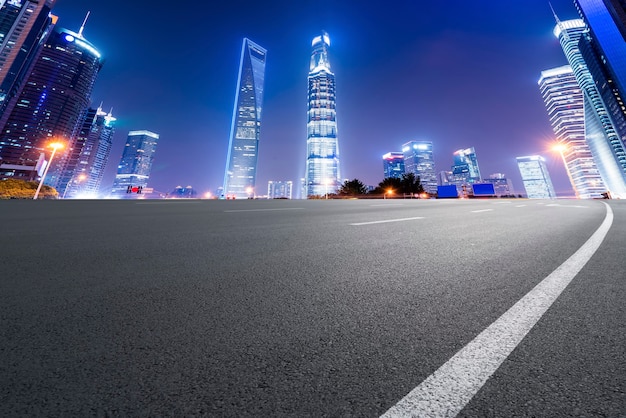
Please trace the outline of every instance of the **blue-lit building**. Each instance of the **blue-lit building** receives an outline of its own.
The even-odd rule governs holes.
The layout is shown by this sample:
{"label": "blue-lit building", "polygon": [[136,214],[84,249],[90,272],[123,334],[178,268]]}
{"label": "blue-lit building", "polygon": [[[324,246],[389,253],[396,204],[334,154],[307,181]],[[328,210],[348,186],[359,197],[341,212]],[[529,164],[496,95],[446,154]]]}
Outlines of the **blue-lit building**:
{"label": "blue-lit building", "polygon": [[335,193],[341,185],[339,150],[337,133],[335,76],[331,69],[328,53],[330,45],[330,39],[326,31],[313,39],[308,80],[307,150],[305,177],[305,196],[321,196],[327,193]]}
{"label": "blue-lit building", "polygon": [[543,71],[538,83],[548,113],[549,119],[556,137],[555,150],[560,152],[563,161],[572,187],[577,197],[582,199],[595,198],[600,198],[607,189],[601,177],[585,137],[585,120],[584,97],[572,70],[571,66],[567,65]]}
{"label": "blue-lit building", "polygon": [[108,162],[112,145],[112,138],[115,131],[114,127],[115,119],[110,112],[104,112],[100,106],[96,109],[89,108],[79,133],[74,144],[73,152],[68,158],[63,175],[67,177],[67,186],[61,197],[66,198],[93,198],[98,197],[105,168]]}
{"label": "blue-lit building", "polygon": [[293,199],[293,181],[268,181],[268,190],[267,195],[268,199]]}
{"label": "blue-lit building", "polygon": [[242,47],[230,136],[224,180],[223,191],[224,197],[246,198],[252,194],[256,185],[256,179],[263,101],[265,69],[267,50],[245,37]]}
{"label": "blue-lit building", "polygon": [[18,103],[12,107],[8,106],[3,117],[5,122],[0,133],[0,158],[6,163],[27,166],[36,166],[42,152],[47,155],[51,152],[47,147],[52,140],[65,143],[63,150],[56,153],[54,161],[45,180],[46,184],[56,188],[62,196],[70,179],[62,175],[69,158],[76,151],[75,142],[90,103],[92,89],[103,63],[101,55],[95,47],[82,36],[82,29],[77,33],[57,26],[49,35],[37,57],[29,74],[16,98]]}
{"label": "blue-lit building", "polygon": [[112,198],[135,198],[140,197],[140,193],[127,193],[134,188],[143,189],[147,187],[157,145],[159,134],[145,130],[129,131],[127,139],[110,194]]}
{"label": "blue-lit building", "polygon": [[480,183],[481,179],[481,176],[477,160],[475,149],[471,146],[470,148],[457,150],[453,154],[453,164],[451,168],[452,174],[452,183],[456,184],[460,190],[462,187],[476,183]]}
{"label": "blue-lit building", "polygon": [[19,93],[24,82],[30,72],[38,54],[57,19],[50,12],[57,0],[13,0],[0,2],[0,127],[3,123],[2,117],[7,109],[12,109],[17,101],[16,97]]}
{"label": "blue-lit building", "polygon": [[[622,138],[626,138],[626,123],[621,112],[612,111],[608,104],[611,100],[609,96],[615,97],[611,89],[606,88],[607,83],[602,83],[602,64],[597,59],[593,51],[596,47],[588,36],[588,30],[585,22],[581,19],[562,21],[558,20],[553,33],[559,40],[579,86],[583,94],[585,115],[585,137],[603,182],[614,197],[626,197],[626,149]],[[581,49],[587,52],[582,54]]]}
{"label": "blue-lit building", "polygon": [[384,178],[402,178],[402,175],[405,174],[404,154],[401,152],[388,152],[382,156],[383,162],[383,172]]}
{"label": "blue-lit building", "polygon": [[419,177],[425,192],[432,194],[437,194],[437,177],[433,155],[433,143],[430,141],[409,141],[402,145],[402,150],[404,161],[405,173],[412,173],[417,177]]}
{"label": "blue-lit building", "polygon": [[533,199],[555,199],[556,195],[544,158],[537,155],[531,156],[517,157],[517,162],[525,190],[528,198]]}

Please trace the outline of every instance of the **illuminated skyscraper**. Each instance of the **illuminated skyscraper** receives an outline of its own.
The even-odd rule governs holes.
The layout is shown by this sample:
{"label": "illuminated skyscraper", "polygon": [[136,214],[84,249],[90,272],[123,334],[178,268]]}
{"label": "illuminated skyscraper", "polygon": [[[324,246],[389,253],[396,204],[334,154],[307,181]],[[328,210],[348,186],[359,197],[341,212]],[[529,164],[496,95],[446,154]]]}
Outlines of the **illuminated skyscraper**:
{"label": "illuminated skyscraper", "polygon": [[[623,125],[626,134],[626,124],[618,112],[612,116],[600,90],[590,71],[589,66],[598,69],[600,65],[589,50],[594,47],[590,43],[590,39],[585,36],[587,28],[582,18],[560,22],[557,17],[557,24],[554,30],[554,34],[559,40],[583,94],[585,115],[585,137],[603,182],[614,197],[626,197],[626,150],[620,132]],[[584,58],[581,52],[581,47],[589,52]]]}
{"label": "illuminated skyscraper", "polygon": [[429,141],[410,141],[402,145],[402,150],[404,158],[404,163],[405,173],[412,173],[419,178],[425,192],[433,194],[437,193],[437,175],[435,171],[435,167],[433,155],[433,144]]}
{"label": "illuminated skyscraper", "polygon": [[452,182],[456,184],[459,188],[465,185],[466,186],[470,184],[479,183],[481,180],[481,176],[477,160],[475,149],[472,147],[465,149],[456,150],[453,155],[454,159],[454,163],[452,166]]}
{"label": "illuminated skyscraper", "polygon": [[69,179],[61,177],[62,171],[74,149],[75,141],[90,103],[92,89],[99,71],[102,66],[102,58],[96,48],[83,37],[82,29],[77,33],[63,28],[55,27],[48,37],[32,68],[17,98],[19,103],[12,108],[8,107],[2,119],[6,121],[0,133],[0,158],[7,163],[28,166],[35,166],[41,154],[51,140],[66,142],[62,153],[58,153],[45,179],[45,183],[56,188],[61,196]]}
{"label": "illuminated skyscraper", "polygon": [[49,14],[56,0],[10,0],[8,1],[0,1],[0,120],[6,109],[14,106],[16,101],[14,99],[21,89],[23,82],[31,70],[33,64],[45,41],[52,26],[56,21],[56,17]]}
{"label": "illuminated skyscraper", "polygon": [[337,134],[335,76],[331,69],[328,53],[330,45],[330,40],[326,31],[312,40],[312,51],[308,81],[307,149],[305,180],[306,196],[321,196],[327,193],[334,193],[341,185],[339,152]]}
{"label": "illuminated skyscraper", "polygon": [[281,198],[292,199],[292,195],[293,183],[292,181],[268,181],[268,199],[277,199]]}
{"label": "illuminated skyscraper", "polygon": [[557,197],[545,163],[545,159],[540,156],[536,155],[532,156],[517,157],[517,162],[526,192],[528,198],[547,199],[553,199]]}
{"label": "illuminated skyscraper", "polygon": [[112,144],[112,139],[115,119],[110,112],[106,113],[100,107],[96,109],[90,108],[75,142],[74,151],[68,160],[62,175],[67,177],[67,187],[61,196],[64,198],[92,198],[98,195],[105,167],[108,161]]}
{"label": "illuminated skyscraper", "polygon": [[382,155],[383,161],[383,171],[384,178],[401,178],[405,173],[404,154],[401,152],[390,152]]}
{"label": "illuminated skyscraper", "polygon": [[242,48],[230,136],[223,190],[224,196],[233,196],[237,198],[247,198],[255,189],[261,123],[266,57],[266,49],[244,37]]}
{"label": "illuminated skyscraper", "polygon": [[578,198],[599,198],[607,189],[603,182],[589,148],[585,139],[584,102],[583,95],[572,71],[571,67],[568,65],[540,72],[541,76],[538,82],[542,96],[544,100],[551,124],[555,133],[559,149],[572,186]]}
{"label": "illuminated skyscraper", "polygon": [[114,182],[111,191],[111,196],[118,198],[135,198],[138,194],[127,193],[128,189],[133,187],[146,188],[149,178],[159,135],[150,131],[142,130],[140,131],[130,131],[128,135],[127,139]]}

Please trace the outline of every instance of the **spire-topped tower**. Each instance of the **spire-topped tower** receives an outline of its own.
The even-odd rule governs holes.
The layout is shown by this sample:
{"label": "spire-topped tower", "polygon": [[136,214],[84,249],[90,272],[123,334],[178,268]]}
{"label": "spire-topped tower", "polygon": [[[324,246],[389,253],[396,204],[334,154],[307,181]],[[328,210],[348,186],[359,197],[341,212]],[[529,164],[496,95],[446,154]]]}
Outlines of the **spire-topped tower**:
{"label": "spire-topped tower", "polygon": [[337,137],[335,82],[335,75],[331,71],[330,61],[328,55],[328,50],[330,46],[330,38],[326,32],[322,31],[321,35],[316,36],[312,42],[312,50],[308,80],[308,112],[307,135],[307,153],[304,196],[320,196],[335,192],[340,186],[339,151]]}

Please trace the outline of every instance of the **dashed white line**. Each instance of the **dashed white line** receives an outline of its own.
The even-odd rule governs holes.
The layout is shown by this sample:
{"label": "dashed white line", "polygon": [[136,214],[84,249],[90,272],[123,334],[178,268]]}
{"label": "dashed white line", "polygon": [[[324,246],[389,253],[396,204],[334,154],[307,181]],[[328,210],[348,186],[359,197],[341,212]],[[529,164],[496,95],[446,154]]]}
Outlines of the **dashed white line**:
{"label": "dashed white line", "polygon": [[228,213],[237,212],[253,212],[272,211],[276,211],[297,210],[302,210],[305,208],[269,208],[265,209],[255,209],[235,210],[224,210],[224,212],[230,212]]}
{"label": "dashed white line", "polygon": [[454,417],[462,410],[517,346],[594,254],[606,236],[613,222],[613,213],[610,207],[603,202],[607,211],[604,221],[592,236],[568,259],[521,299],[511,308],[425,380],[385,413],[381,416],[385,418],[408,417]]}
{"label": "dashed white line", "polygon": [[517,205],[514,207],[522,208],[520,207],[525,207],[528,205],[522,204],[521,205]]}
{"label": "dashed white line", "polygon": [[412,220],[424,219],[424,217],[413,217],[409,218],[401,218],[375,221],[356,223],[352,223],[348,225],[357,226],[376,224],[395,222],[409,221]]}
{"label": "dashed white line", "polygon": [[476,213],[485,212],[492,211],[495,209],[483,209],[481,210],[477,210],[471,211],[472,213]]}
{"label": "dashed white line", "polygon": [[546,207],[560,207],[577,208],[587,208],[587,206],[577,205],[570,205],[552,204],[547,204]]}
{"label": "dashed white line", "polygon": [[510,204],[513,202],[507,201],[501,201],[497,202],[492,202],[492,204]]}
{"label": "dashed white line", "polygon": [[405,206],[402,204],[372,204],[374,205],[370,205],[370,207],[381,207],[398,206]]}

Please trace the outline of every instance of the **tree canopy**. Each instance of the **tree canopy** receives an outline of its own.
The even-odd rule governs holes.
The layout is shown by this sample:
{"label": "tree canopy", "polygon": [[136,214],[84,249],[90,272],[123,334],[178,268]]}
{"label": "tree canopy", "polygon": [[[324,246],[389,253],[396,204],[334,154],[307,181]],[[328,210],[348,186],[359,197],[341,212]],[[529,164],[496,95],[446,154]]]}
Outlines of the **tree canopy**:
{"label": "tree canopy", "polygon": [[354,196],[363,195],[367,193],[367,189],[365,185],[361,181],[357,179],[347,180],[341,185],[338,194],[342,196]]}
{"label": "tree canopy", "polygon": [[373,192],[376,194],[394,194],[398,195],[409,194],[416,194],[423,193],[424,189],[421,183],[420,178],[413,173],[404,173],[401,178],[388,177],[383,180]]}
{"label": "tree canopy", "polygon": [[[38,182],[15,179],[8,179],[4,180],[0,180],[0,199],[9,199],[13,198],[20,199],[33,199],[38,186]],[[54,188],[44,185],[40,191],[39,198],[53,199],[58,197],[58,193]]]}

